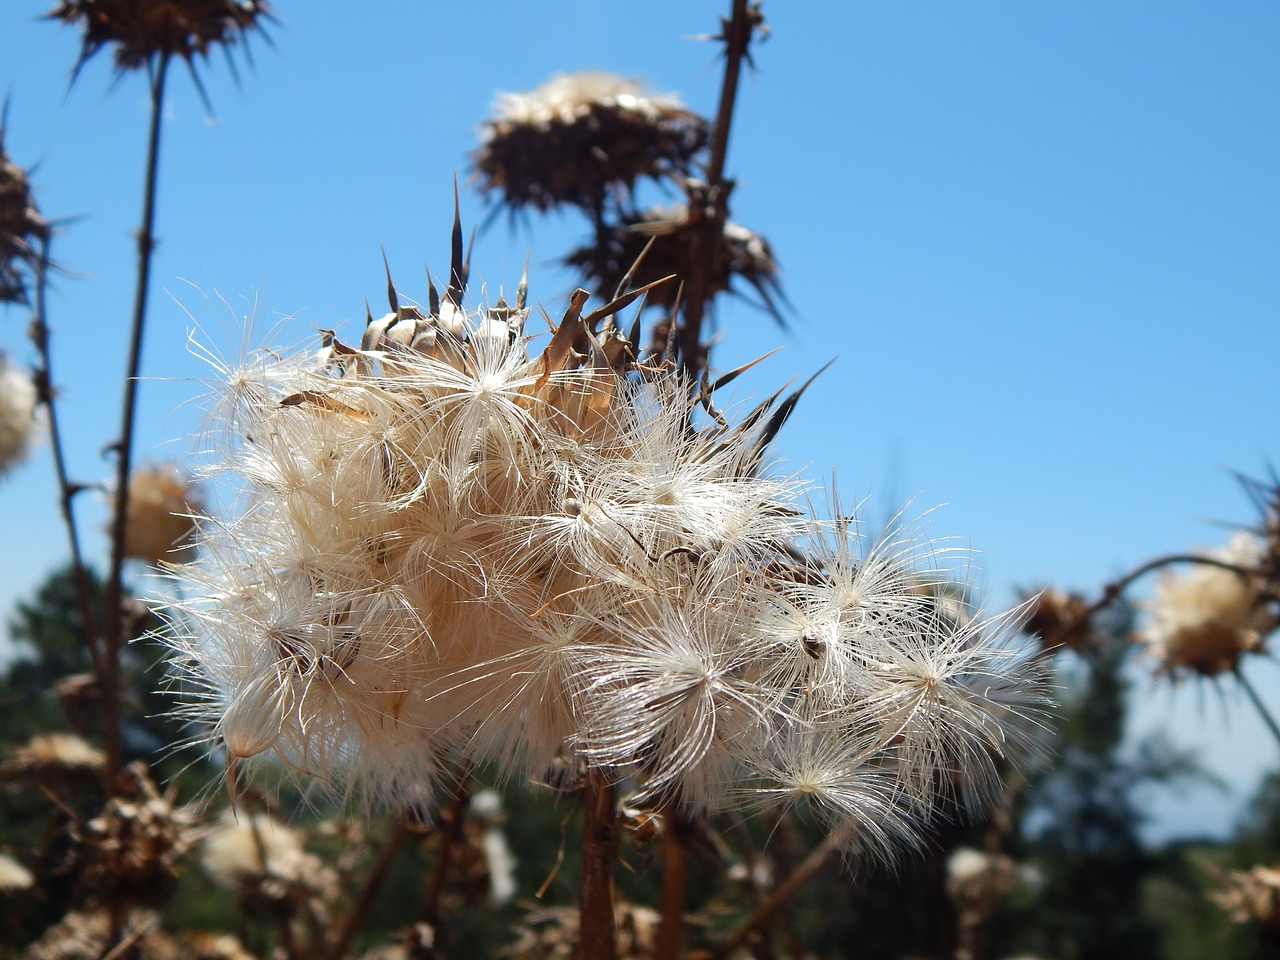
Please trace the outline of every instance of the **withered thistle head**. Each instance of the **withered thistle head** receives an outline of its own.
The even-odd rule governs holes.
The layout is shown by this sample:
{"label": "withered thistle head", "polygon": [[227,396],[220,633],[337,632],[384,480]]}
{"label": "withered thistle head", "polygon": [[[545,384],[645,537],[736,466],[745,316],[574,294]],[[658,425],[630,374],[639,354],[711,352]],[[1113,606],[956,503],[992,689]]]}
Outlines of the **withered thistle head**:
{"label": "withered thistle head", "polygon": [[612,192],[630,191],[639,179],[678,176],[688,171],[692,158],[708,141],[707,121],[684,106],[675,96],[649,93],[635,82],[601,70],[556,75],[530,93],[498,95],[496,115],[484,123],[481,142],[472,155],[473,172],[485,194],[500,193],[500,201],[513,209],[532,207],[543,212],[564,202],[597,211]]}
{"label": "withered thistle head", "polygon": [[191,64],[196,56],[206,56],[212,47],[229,46],[253,29],[261,29],[261,21],[270,16],[270,9],[265,0],[60,0],[45,16],[66,23],[82,23],[84,34],[76,71],[105,46],[114,44],[114,63],[120,72],[149,67],[159,58],[179,57]]}
{"label": "withered thistle head", "polygon": [[1093,629],[1092,618],[1087,601],[1077,593],[1067,593],[1057,588],[1047,587],[1037,592],[1033,592],[1024,599],[1028,613],[1023,629],[1026,634],[1037,638],[1043,650],[1054,651],[1064,648],[1075,649],[1087,644]]}
{"label": "withered thistle head", "polygon": [[[702,224],[685,204],[631,213],[594,245],[582,246],[570,252],[564,263],[581,271],[586,282],[606,297],[611,295],[629,275],[631,286],[640,287],[674,275],[677,281],[659,286],[649,293],[646,303],[670,311],[682,294],[681,282],[688,276],[694,261],[695,241]],[[784,325],[781,306],[785,303],[772,250],[764,236],[733,222],[724,224],[706,292],[708,298],[732,290],[735,277],[746,282],[757,294],[764,308],[779,325]]]}
{"label": "withered thistle head", "polygon": [[1262,865],[1258,865],[1247,871],[1223,871],[1220,875],[1220,888],[1210,895],[1212,900],[1229,914],[1233,923],[1241,924],[1252,922],[1273,932],[1280,930],[1280,870]]}
{"label": "withered thistle head", "polygon": [[34,201],[26,171],[9,157],[4,144],[5,118],[0,113],[0,303],[28,303],[27,282],[26,273],[38,263],[42,243],[49,238],[51,226],[40,214]]}

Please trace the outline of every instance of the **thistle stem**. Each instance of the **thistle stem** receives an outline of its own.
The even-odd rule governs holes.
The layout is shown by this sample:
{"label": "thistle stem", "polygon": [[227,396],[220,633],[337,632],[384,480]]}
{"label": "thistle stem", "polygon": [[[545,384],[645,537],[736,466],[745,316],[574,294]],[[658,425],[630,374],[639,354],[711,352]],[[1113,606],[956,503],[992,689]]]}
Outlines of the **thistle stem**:
{"label": "thistle stem", "polygon": [[695,227],[691,237],[690,261],[685,294],[683,322],[678,332],[681,365],[691,384],[696,384],[705,364],[701,346],[701,328],[718,259],[722,256],[721,239],[728,216],[728,198],[733,183],[724,179],[724,169],[741,67],[756,28],[762,21],[758,6],[748,4],[747,0],[732,0],[731,18],[724,22],[720,39],[725,43],[725,66],[718,109],[711,136],[705,183],[693,187],[688,198],[690,223]]}
{"label": "thistle stem", "polygon": [[579,949],[578,960],[616,960],[614,868],[618,844],[617,814],[613,787],[598,770],[589,769],[583,791],[583,831],[581,847]]}
{"label": "thistle stem", "polygon": [[1248,680],[1238,663],[1234,669],[1237,680],[1251,702],[1276,741],[1280,744],[1280,726],[1273,715],[1263,702],[1253,684]]}
{"label": "thistle stem", "polygon": [[1111,604],[1134,582],[1149,573],[1167,566],[1179,564],[1196,564],[1215,567],[1235,573],[1243,577],[1248,575],[1249,571],[1236,564],[1208,556],[1193,554],[1172,554],[1150,560],[1119,578],[1105,585],[1100,598],[1087,609],[1085,616],[1090,616]]}
{"label": "thistle stem", "polygon": [[102,676],[102,649],[93,608],[92,593],[85,564],[73,508],[73,499],[79,488],[70,483],[53,385],[51,338],[47,318],[47,295],[50,239],[46,236],[42,238],[39,259],[36,266],[35,307],[29,330],[30,337],[37,349],[41,364],[36,373],[36,384],[39,398],[46,408],[52,450],[59,491],[59,505],[67,532],[72,562],[72,571],[79,610],[85,635],[84,640],[96,676]]}
{"label": "thistle stem", "polygon": [[372,906],[377,892],[395,860],[410,831],[403,816],[397,822],[378,858],[371,867],[359,895],[326,953],[331,960],[342,960],[346,953],[355,935],[363,924]]}
{"label": "thistle stem", "polygon": [[170,57],[163,53],[158,59],[151,80],[151,117],[147,154],[142,221],[137,237],[138,263],[130,343],[125,376],[120,435],[117,445],[117,464],[114,511],[110,528],[111,560],[106,585],[105,613],[106,621],[100,668],[103,711],[103,734],[106,751],[105,772],[109,784],[121,763],[120,703],[118,655],[123,642],[122,586],[128,495],[128,481],[131,469],[137,393],[152,255],[155,247],[154,228],[164,87]]}
{"label": "thistle stem", "polygon": [[442,817],[439,830],[440,840],[436,861],[419,912],[419,920],[435,928],[439,918],[439,907],[457,843],[462,834],[463,825],[470,796],[465,788],[465,776],[459,779],[457,789],[452,801]]}
{"label": "thistle stem", "polygon": [[663,815],[662,850],[663,864],[661,904],[661,921],[654,953],[654,960],[677,960],[682,937],[687,873],[686,838],[687,821],[669,804]]}

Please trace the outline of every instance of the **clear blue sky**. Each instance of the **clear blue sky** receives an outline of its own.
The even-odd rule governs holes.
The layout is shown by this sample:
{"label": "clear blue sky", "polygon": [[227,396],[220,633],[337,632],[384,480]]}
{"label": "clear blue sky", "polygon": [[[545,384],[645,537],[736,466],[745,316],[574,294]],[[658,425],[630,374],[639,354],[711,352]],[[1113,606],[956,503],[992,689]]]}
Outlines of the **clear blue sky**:
{"label": "clear blue sky", "polygon": [[[789,338],[747,304],[722,303],[715,364],[726,369],[784,343],[747,386],[757,394],[838,358],[807,394],[776,451],[821,478],[835,468],[843,495],[872,494],[872,515],[944,503],[931,527],[970,543],[994,603],[1043,581],[1086,590],[1151,556],[1226,539],[1216,522],[1250,522],[1250,506],[1228,472],[1262,473],[1280,453],[1275,377],[1280,335],[1280,7],[1269,0],[1212,5],[1171,0],[1009,3],[766,3],[772,36],[755,52],[760,71],[744,78],[729,156],[734,218],[771,239],[795,313]],[[555,71],[600,67],[643,78],[708,115],[715,109],[720,73],[715,47],[689,38],[713,31],[728,2],[568,3],[280,2],[271,46],[251,37],[252,68],[238,56],[239,87],[219,55],[199,69],[215,109],[210,117],[183,71],[174,72],[166,109],[154,292],[144,361],[142,458],[183,458],[197,420],[188,404],[204,371],[185,348],[192,318],[234,353],[240,316],[255,314],[259,340],[283,317],[296,318],[272,341],[297,345],[317,326],[358,330],[367,296],[377,312],[383,301],[382,248],[405,295],[424,297],[423,262],[444,270],[452,191],[496,91],[530,89]],[[0,6],[0,80],[10,98],[8,149],[29,166],[46,216],[69,219],[53,250],[65,267],[49,311],[76,478],[96,482],[110,473],[98,450],[113,438],[130,301],[148,105],[140,76],[113,83],[108,55],[99,56],[67,90],[79,34],[35,18],[50,4],[12,0]],[[1233,796],[1202,793],[1157,807],[1163,832],[1226,827],[1241,795],[1278,756],[1236,692],[1156,689],[1142,677],[1135,730],[1169,728],[1237,787]],[[0,607],[30,590],[65,554],[46,449],[0,485]],[[551,265],[582,234],[582,224],[569,216],[538,219],[512,234],[500,218],[476,248],[475,275],[492,295],[513,288],[528,250],[534,295],[555,315],[574,281]],[[24,313],[0,314],[0,348],[28,360]],[[1250,669],[1271,702],[1280,708],[1280,668],[1263,661]],[[92,554],[105,554],[101,508],[83,510]],[[478,224],[485,208],[464,183],[463,219]]]}

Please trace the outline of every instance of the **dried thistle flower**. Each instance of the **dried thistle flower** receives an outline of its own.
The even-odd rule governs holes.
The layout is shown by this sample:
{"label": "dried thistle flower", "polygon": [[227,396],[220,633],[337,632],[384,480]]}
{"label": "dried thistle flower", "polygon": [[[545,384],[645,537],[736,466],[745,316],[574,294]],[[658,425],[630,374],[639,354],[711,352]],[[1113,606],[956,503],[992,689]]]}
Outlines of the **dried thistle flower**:
{"label": "dried thistle flower", "polygon": [[485,194],[501,193],[501,202],[514,210],[529,207],[542,211],[567,202],[598,213],[610,193],[629,192],[640,178],[671,178],[686,174],[693,156],[705,145],[708,135],[706,120],[686,108],[675,96],[650,93],[636,82],[602,71],[585,71],[571,74],[556,74],[541,86],[527,93],[504,93],[497,96],[496,115],[484,123],[481,142],[472,155],[473,172]]}
{"label": "dried thistle flower", "polygon": [[1024,626],[1024,632],[1038,639],[1043,650],[1048,651],[1077,648],[1087,642],[1093,628],[1087,602],[1077,593],[1069,594],[1057,588],[1048,587],[1030,594],[1023,602],[1027,605],[1028,613]]}
{"label": "dried thistle flower", "polygon": [[227,933],[195,932],[184,935],[181,941],[182,953],[185,960],[257,960],[256,956],[247,949],[237,936]]}
{"label": "dried thistle flower", "polygon": [[201,841],[200,865],[215,883],[226,889],[237,889],[247,880],[267,874],[274,874],[288,881],[297,881],[310,871],[319,867],[319,859],[305,853],[300,833],[263,813],[241,818],[227,810]]}
{"label": "dried thistle flower", "polygon": [[[673,275],[677,280],[653,288],[645,302],[671,312],[682,293],[680,281],[688,275],[694,256],[693,247],[699,224],[689,207],[682,204],[626,214],[618,225],[608,230],[596,243],[576,248],[564,259],[567,265],[578,269],[595,290],[609,297],[628,276],[634,286],[644,286]],[[759,298],[762,306],[779,325],[785,325],[782,310],[785,303],[772,250],[765,237],[733,222],[725,223],[709,280],[708,299],[733,289],[734,278],[747,282]]]}
{"label": "dried thistle flower", "polygon": [[1221,888],[1210,895],[1211,899],[1229,914],[1234,923],[1254,922],[1273,931],[1280,931],[1280,869],[1259,865],[1247,871],[1223,871],[1220,878]]}
{"label": "dried thistle flower", "polygon": [[125,527],[124,556],[139,559],[152,565],[162,561],[177,562],[190,559],[196,527],[192,517],[201,510],[201,498],[190,481],[174,464],[157,464],[137,468],[129,477],[129,496]]}
{"label": "dried thistle flower", "polygon": [[[51,226],[40,214],[34,200],[26,171],[9,157],[4,141],[6,109],[0,113],[0,303],[28,304],[27,278],[25,274],[38,264],[43,243],[49,239]],[[4,446],[4,429],[0,422],[0,452]]]}
{"label": "dried thistle flower", "polygon": [[[517,941],[501,951],[502,956],[520,960],[571,960],[579,955],[579,912],[574,908],[551,907],[530,910],[521,926],[517,928]],[[612,953],[619,960],[646,960],[654,956],[661,916],[656,910],[619,899],[615,905],[615,948]]]}
{"label": "dried thistle flower", "polygon": [[153,909],[138,907],[115,914],[105,906],[70,912],[28,947],[23,955],[28,960],[101,960],[122,942],[128,944],[130,955],[142,960],[179,960],[183,955],[176,941],[161,928],[161,915]]}
{"label": "dried thistle flower", "polygon": [[162,796],[150,778],[145,764],[138,760],[122,770],[118,793],[109,800],[99,815],[85,825],[81,839],[86,855],[83,883],[102,902],[108,904],[156,904],[167,897],[176,881],[178,860],[191,844],[193,819],[187,812],[175,807],[170,796]]}
{"label": "dried thistle flower", "polygon": [[9,854],[0,852],[0,896],[9,895],[32,888],[36,882],[34,874]]}
{"label": "dried thistle flower", "polygon": [[194,68],[194,58],[207,56],[210,49],[218,46],[229,47],[255,29],[261,29],[262,22],[270,17],[270,6],[263,0],[61,0],[44,16],[67,24],[81,22],[83,29],[82,48],[76,67],[76,72],[103,47],[113,44],[116,69],[122,72],[151,67],[159,58],[181,58]]}
{"label": "dried thistle flower", "polygon": [[0,478],[11,468],[22,461],[27,454],[36,431],[38,420],[37,416],[38,394],[30,372],[21,370],[10,363],[6,355],[0,351]]}
{"label": "dried thistle flower", "polygon": [[96,781],[103,769],[104,753],[80,737],[72,734],[55,733],[37,735],[0,764],[0,780],[16,784],[28,782],[56,791],[69,783]]}
{"label": "dried thistle flower", "polygon": [[1255,572],[1263,554],[1263,544],[1252,534],[1240,530],[1225,547],[1206,556],[1217,563],[1196,563],[1179,572],[1166,571],[1157,583],[1151,599],[1141,604],[1147,617],[1136,633],[1161,673],[1176,675],[1185,672],[1209,677],[1233,670],[1245,653],[1260,651],[1266,635],[1276,627],[1276,619],[1261,595],[1262,582]]}
{"label": "dried thistle flower", "polygon": [[671,798],[688,810],[808,808],[873,856],[917,839],[923,820],[995,789],[999,757],[1024,750],[1043,692],[1026,653],[1008,644],[1016,618],[959,615],[943,602],[947,551],[902,527],[870,539],[837,506],[834,521],[805,518],[805,481],[764,470],[765,449],[795,397],[775,413],[776,396],[733,422],[725,416],[691,429],[696,402],[677,371],[639,363],[611,319],[633,296],[583,316],[585,293],[575,298],[540,355],[530,356],[524,300],[473,313],[462,310],[452,290],[424,311],[394,302],[392,314],[369,323],[357,349],[328,336],[320,355],[258,354],[230,372],[209,433],[219,474],[240,479],[235,517],[206,525],[200,560],[178,571],[187,585],[171,611],[180,666],[205,689],[206,702],[192,705],[234,761],[269,755],[336,788],[398,803],[430,804],[440,765],[450,758],[538,776],[558,765],[588,765],[648,798]]}

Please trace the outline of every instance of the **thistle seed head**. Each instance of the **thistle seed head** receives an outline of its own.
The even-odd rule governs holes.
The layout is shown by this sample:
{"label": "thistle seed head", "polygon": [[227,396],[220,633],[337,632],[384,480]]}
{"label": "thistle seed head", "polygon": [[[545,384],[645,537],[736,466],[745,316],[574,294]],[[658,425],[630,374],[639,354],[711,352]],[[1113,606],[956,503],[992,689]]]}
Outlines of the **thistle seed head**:
{"label": "thistle seed head", "polygon": [[44,17],[68,24],[79,23],[83,29],[82,45],[76,71],[104,47],[114,46],[113,59],[119,72],[151,67],[160,58],[181,58],[193,67],[196,56],[205,57],[213,47],[229,47],[255,29],[259,30],[272,13],[265,0],[60,0]]}
{"label": "thistle seed head", "polygon": [[[693,810],[808,808],[860,848],[883,854],[918,837],[921,821],[994,790],[1000,765],[1020,758],[1042,706],[1042,685],[1028,655],[1010,644],[1015,618],[977,616],[943,572],[947,550],[907,529],[870,539],[834,504],[835,522],[805,516],[806,481],[763,470],[764,446],[775,430],[769,400],[744,416],[701,417],[696,394],[673,369],[640,361],[611,318],[631,297],[590,312],[580,291],[535,352],[524,305],[468,312],[449,296],[423,309],[394,304],[391,316],[371,321],[358,348],[327,334],[323,350],[257,364],[252,391],[233,373],[214,408],[236,431],[213,423],[214,471],[238,482],[231,515],[201,524],[200,559],[177,570],[186,585],[171,610],[179,662],[205,694],[192,708],[238,761],[272,756],[336,789],[395,803],[430,804],[439,770],[456,761],[538,778],[585,767],[633,787],[636,796]],[[606,330],[622,348],[603,349]]]}
{"label": "thistle seed head", "polygon": [[598,212],[611,193],[629,193],[638,180],[680,177],[688,171],[692,158],[708,141],[707,121],[685,107],[675,96],[650,93],[637,83],[604,71],[586,71],[572,74],[557,74],[532,92],[499,94],[495,115],[484,124],[481,141],[471,157],[474,175],[484,193],[495,196],[513,211],[527,207],[542,211],[567,203]]}

